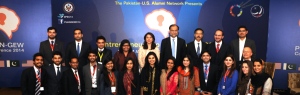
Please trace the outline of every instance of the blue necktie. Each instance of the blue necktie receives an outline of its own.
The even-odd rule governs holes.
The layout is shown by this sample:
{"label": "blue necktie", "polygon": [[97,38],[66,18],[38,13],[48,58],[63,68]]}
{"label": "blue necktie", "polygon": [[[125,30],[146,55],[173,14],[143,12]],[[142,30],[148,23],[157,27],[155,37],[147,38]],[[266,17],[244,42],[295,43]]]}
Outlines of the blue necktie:
{"label": "blue necktie", "polygon": [[208,73],[207,68],[209,66],[205,65],[205,73],[204,71],[205,75],[205,79],[207,79],[207,71]]}
{"label": "blue necktie", "polygon": [[197,55],[200,56],[200,44],[198,43],[197,51]]}
{"label": "blue necktie", "polygon": [[77,47],[77,53],[79,57],[80,51],[80,45],[79,47],[80,44],[78,42]]}
{"label": "blue necktie", "polygon": [[173,37],[172,42],[172,55],[175,59],[176,58],[175,49],[175,39]]}

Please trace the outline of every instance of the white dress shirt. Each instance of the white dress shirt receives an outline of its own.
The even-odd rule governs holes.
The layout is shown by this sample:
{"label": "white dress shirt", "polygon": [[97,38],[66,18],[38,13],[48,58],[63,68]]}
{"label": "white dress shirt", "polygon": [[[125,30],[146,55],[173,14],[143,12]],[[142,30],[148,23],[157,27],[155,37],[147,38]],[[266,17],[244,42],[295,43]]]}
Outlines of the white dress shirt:
{"label": "white dress shirt", "polygon": [[243,51],[245,44],[246,38],[243,40],[239,39],[239,61],[241,61]]}
{"label": "white dress shirt", "polygon": [[[77,75],[79,87],[80,87],[80,78],[78,72],[78,68],[76,73],[75,73],[75,69],[72,68],[73,73],[76,74]],[[75,78],[76,78],[76,77],[75,76]]]}
{"label": "white dress shirt", "polygon": [[197,52],[198,44],[199,43],[200,49],[200,54],[202,50],[202,41],[200,40],[199,42],[197,40],[194,40],[194,43],[196,52],[197,54],[198,50]]}
{"label": "white dress shirt", "polygon": [[82,40],[78,42],[77,41],[75,41],[76,45],[75,43],[76,49],[76,51],[77,49],[78,51],[77,46],[79,42],[79,49],[80,51],[78,52],[81,52],[82,42]]}
{"label": "white dress shirt", "polygon": [[58,65],[58,66],[53,63],[56,75],[57,75],[57,70],[58,68],[56,67],[59,67],[59,70],[62,74],[61,69],[61,65]]}
{"label": "white dress shirt", "polygon": [[[171,47],[172,50],[173,40],[174,38],[175,45],[174,44],[175,48],[175,57],[174,55],[175,59],[177,55],[177,38],[178,40],[177,35],[175,38],[170,37]],[[173,50],[172,51],[173,53]],[[173,54],[172,53],[172,55],[173,55]]]}
{"label": "white dress shirt", "polygon": [[222,41],[218,42],[220,43],[215,42],[215,46],[217,49],[217,44],[221,44],[219,46],[219,49],[221,49],[222,43]]}
{"label": "white dress shirt", "polygon": [[[97,88],[97,64],[96,64],[96,68],[95,68],[96,70],[94,70],[94,67],[92,65],[90,65],[90,70],[91,70],[91,78],[92,78],[92,88]],[[91,64],[91,63],[90,63]],[[94,74],[93,74],[94,73]]]}

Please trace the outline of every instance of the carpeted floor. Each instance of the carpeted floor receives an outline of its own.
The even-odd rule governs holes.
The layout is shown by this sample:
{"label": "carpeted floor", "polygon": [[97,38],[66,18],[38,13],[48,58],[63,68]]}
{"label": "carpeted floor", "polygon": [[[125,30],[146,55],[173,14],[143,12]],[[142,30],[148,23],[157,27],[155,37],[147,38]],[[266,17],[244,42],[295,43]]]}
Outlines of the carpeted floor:
{"label": "carpeted floor", "polygon": [[0,95],[22,95],[21,88],[0,88]]}

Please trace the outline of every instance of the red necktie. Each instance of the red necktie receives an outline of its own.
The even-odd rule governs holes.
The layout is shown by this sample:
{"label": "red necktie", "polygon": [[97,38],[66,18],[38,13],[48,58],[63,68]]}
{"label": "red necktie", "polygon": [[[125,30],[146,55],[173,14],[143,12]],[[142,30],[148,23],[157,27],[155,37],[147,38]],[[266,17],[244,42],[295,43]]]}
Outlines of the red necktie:
{"label": "red necktie", "polygon": [[216,52],[218,53],[220,49],[220,44],[217,44]]}

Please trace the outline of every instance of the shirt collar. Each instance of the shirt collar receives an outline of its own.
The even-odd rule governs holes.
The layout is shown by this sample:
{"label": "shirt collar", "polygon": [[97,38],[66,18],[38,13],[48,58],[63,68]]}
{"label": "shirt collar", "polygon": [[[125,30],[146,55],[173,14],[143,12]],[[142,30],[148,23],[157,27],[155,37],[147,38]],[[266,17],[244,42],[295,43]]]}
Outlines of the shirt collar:
{"label": "shirt collar", "polygon": [[220,44],[221,46],[222,43],[222,39],[218,44],[215,40],[215,45]]}
{"label": "shirt collar", "polygon": [[57,66],[58,65],[53,64],[55,68],[59,67],[60,69],[61,65],[61,64]]}
{"label": "shirt collar", "polygon": [[51,42],[52,40],[55,44],[55,39],[51,40],[51,39],[48,39],[51,44]]}
{"label": "shirt collar", "polygon": [[81,40],[78,42],[75,40],[75,43],[78,44],[79,43],[82,44],[82,40]]}
{"label": "shirt collar", "polygon": [[245,41],[246,40],[246,36],[244,40],[241,40],[239,37],[239,41]]}
{"label": "shirt collar", "polygon": [[203,67],[205,67],[206,64],[209,68],[210,66],[210,62],[207,64],[203,63]]}
{"label": "shirt collar", "polygon": [[195,44],[202,43],[202,40],[199,41],[199,42],[196,40],[194,40],[194,42]]}
{"label": "shirt collar", "polygon": [[104,51],[104,48],[101,49],[99,48],[98,47],[98,51]]}

